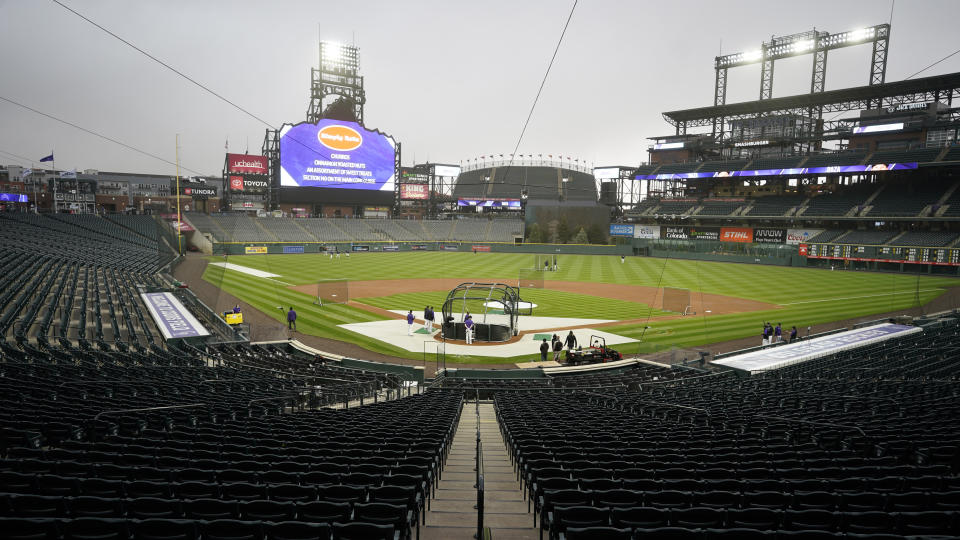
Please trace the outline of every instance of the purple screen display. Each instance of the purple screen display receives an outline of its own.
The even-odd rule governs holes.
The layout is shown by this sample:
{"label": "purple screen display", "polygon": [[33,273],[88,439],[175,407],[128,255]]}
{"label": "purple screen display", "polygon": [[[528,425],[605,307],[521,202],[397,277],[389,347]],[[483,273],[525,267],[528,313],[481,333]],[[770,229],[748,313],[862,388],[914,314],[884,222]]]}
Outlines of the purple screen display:
{"label": "purple screen display", "polygon": [[369,130],[354,122],[325,119],[316,124],[306,123],[283,126],[280,133],[280,185],[290,187],[310,187],[386,191],[393,191],[395,179],[395,163],[396,143],[392,138],[376,131]]}

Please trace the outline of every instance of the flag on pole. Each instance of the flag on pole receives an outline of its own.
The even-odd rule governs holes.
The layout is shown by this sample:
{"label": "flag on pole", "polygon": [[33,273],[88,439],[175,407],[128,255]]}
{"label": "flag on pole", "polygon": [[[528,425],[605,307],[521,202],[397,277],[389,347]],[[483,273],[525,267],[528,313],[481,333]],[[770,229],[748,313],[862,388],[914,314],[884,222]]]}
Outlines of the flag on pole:
{"label": "flag on pole", "polygon": [[69,171],[62,171],[59,173],[59,177],[63,179],[76,179],[77,177],[77,173],[75,167],[73,170]]}
{"label": "flag on pole", "polygon": [[41,162],[50,162],[54,161],[54,156],[52,152],[50,155],[44,157],[39,160]]}
{"label": "flag on pole", "polygon": [[20,177],[23,179],[31,175],[33,172],[32,168],[24,168],[26,169],[22,169]]}

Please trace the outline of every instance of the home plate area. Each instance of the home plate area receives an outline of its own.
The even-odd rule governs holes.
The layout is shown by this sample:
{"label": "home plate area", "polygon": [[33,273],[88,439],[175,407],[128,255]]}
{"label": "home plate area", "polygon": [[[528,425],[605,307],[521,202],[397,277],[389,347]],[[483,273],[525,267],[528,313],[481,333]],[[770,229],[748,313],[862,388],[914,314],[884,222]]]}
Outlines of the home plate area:
{"label": "home plate area", "polygon": [[[499,344],[481,344],[467,345],[461,341],[442,341],[437,336],[439,329],[436,325],[432,332],[428,333],[419,318],[413,325],[413,335],[408,335],[408,326],[405,319],[400,319],[343,324],[339,327],[376,339],[411,352],[421,353],[426,349],[432,352],[436,349],[428,343],[444,344],[446,354],[506,358],[523,355],[538,354],[541,341],[534,337],[552,336],[553,332],[564,338],[571,328],[581,346],[588,347],[591,336],[597,336],[605,339],[607,346],[635,342],[636,340],[597,329],[590,326],[613,322],[612,320],[550,317],[526,316],[520,318],[520,338],[514,342]],[[487,314],[487,322],[495,322],[497,315]],[[390,310],[398,315],[405,316],[407,312],[402,310]],[[565,330],[552,330],[564,327]]]}

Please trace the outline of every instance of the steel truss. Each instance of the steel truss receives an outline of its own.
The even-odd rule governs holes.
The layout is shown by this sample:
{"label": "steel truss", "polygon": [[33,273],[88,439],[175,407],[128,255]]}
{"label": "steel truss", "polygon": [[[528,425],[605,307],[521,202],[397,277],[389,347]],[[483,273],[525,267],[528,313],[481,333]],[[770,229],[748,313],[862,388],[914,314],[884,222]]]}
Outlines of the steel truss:
{"label": "steel truss", "polygon": [[311,94],[307,112],[307,122],[316,123],[324,117],[325,107],[332,103],[323,103],[329,97],[338,97],[350,101],[355,121],[363,125],[363,110],[366,99],[363,84],[363,77],[359,75],[359,51],[356,47],[321,41],[319,47],[319,68],[311,68]]}

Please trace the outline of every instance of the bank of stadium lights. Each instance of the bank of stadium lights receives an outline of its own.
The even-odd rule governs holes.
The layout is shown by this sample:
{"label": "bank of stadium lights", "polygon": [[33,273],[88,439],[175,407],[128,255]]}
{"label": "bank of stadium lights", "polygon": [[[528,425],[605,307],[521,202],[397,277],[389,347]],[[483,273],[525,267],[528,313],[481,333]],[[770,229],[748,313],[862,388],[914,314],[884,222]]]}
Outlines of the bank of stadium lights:
{"label": "bank of stadium lights", "polygon": [[337,71],[349,73],[355,73],[359,68],[358,60],[359,56],[357,47],[342,44],[338,42],[324,41],[320,41],[320,49],[321,69],[328,71]]}
{"label": "bank of stadium lights", "polygon": [[[769,43],[765,43],[766,51],[766,58],[780,58],[793,55],[812,53],[818,46],[816,40],[810,38],[810,31],[800,34],[772,39]],[[819,44],[820,49],[830,49],[856,45],[866,41],[870,41],[878,38],[878,26],[857,29],[834,34],[820,33]],[[759,49],[735,53],[722,56],[716,58],[716,65],[720,68],[743,64],[755,63],[764,59],[764,51]]]}

